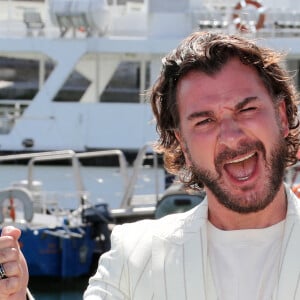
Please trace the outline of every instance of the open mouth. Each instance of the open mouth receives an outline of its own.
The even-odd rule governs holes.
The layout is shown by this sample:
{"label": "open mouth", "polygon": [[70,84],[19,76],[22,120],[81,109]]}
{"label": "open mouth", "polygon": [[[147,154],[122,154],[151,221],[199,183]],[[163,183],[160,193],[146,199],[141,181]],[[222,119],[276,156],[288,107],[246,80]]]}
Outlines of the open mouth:
{"label": "open mouth", "polygon": [[256,167],[258,156],[259,155],[255,152],[245,156],[232,160],[224,165],[224,168],[229,175],[233,178],[238,181],[245,181],[247,180],[254,174]]}

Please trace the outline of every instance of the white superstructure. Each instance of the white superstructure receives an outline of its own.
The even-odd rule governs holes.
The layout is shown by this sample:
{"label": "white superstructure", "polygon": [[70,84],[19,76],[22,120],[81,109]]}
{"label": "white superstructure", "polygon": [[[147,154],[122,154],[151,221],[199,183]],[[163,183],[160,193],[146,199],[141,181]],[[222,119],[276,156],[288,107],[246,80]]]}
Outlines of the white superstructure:
{"label": "white superstructure", "polygon": [[[38,1],[0,0],[0,57],[8,59],[29,60],[37,63],[36,83],[38,90],[32,97],[16,97],[16,93],[9,97],[0,99],[0,152],[14,152],[71,149],[75,151],[84,151],[92,149],[121,149],[127,151],[136,151],[147,142],[156,140],[156,134],[150,107],[144,100],[144,92],[155,80],[161,64],[161,58],[178,44],[181,39],[194,30],[209,30],[231,32],[238,32],[236,24],[242,24],[249,29],[247,35],[256,38],[258,42],[288,53],[287,65],[291,71],[298,71],[300,55],[300,2],[292,1],[266,0],[262,2],[250,1],[241,2],[241,8],[238,7],[239,2],[230,0],[137,0],[133,1],[119,0],[58,0]],[[14,92],[14,78],[18,75],[18,71],[0,65],[0,91],[5,88]],[[65,100],[61,93],[65,84],[71,78],[74,91],[77,87],[83,90],[79,98]],[[127,79],[134,78],[135,83],[118,89],[118,80],[112,80],[121,72],[120,86]],[[256,28],[259,20],[263,21],[262,28]],[[89,83],[83,86],[80,78]],[[113,96],[104,98],[110,92]],[[74,74],[79,77],[74,81]]]}

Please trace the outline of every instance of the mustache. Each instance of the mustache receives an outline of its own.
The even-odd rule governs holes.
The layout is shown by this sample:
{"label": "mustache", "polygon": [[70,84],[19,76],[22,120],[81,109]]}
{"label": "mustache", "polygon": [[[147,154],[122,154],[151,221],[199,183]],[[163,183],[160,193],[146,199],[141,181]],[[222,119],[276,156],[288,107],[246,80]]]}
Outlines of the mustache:
{"label": "mustache", "polygon": [[240,156],[246,155],[250,152],[260,152],[262,153],[264,158],[266,158],[266,151],[264,145],[259,141],[251,141],[249,142],[241,142],[236,149],[225,148],[216,156],[215,161],[215,165],[217,168],[217,170],[220,170],[223,165],[229,160],[232,160]]}

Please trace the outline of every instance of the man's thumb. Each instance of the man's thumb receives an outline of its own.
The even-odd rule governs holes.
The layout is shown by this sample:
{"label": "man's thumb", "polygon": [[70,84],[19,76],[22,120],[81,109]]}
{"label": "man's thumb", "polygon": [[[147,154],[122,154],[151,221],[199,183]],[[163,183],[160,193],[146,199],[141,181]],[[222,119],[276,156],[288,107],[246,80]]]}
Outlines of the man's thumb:
{"label": "man's thumb", "polygon": [[21,231],[17,228],[12,226],[6,226],[2,228],[1,236],[11,236],[17,240],[19,239],[21,235]]}

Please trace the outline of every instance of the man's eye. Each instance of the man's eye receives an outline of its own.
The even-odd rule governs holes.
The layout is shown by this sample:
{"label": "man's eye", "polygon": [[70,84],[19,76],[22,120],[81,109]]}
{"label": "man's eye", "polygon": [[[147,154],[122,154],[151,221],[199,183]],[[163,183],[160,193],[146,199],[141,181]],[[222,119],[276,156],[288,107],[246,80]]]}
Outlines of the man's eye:
{"label": "man's eye", "polygon": [[206,118],[208,119],[204,119],[202,120],[197,122],[196,125],[197,126],[204,126],[209,124],[213,122],[213,119],[211,118]]}
{"label": "man's eye", "polygon": [[244,113],[242,112],[249,112],[254,111],[258,108],[254,106],[250,106],[252,107],[247,107],[240,110],[240,112]]}

